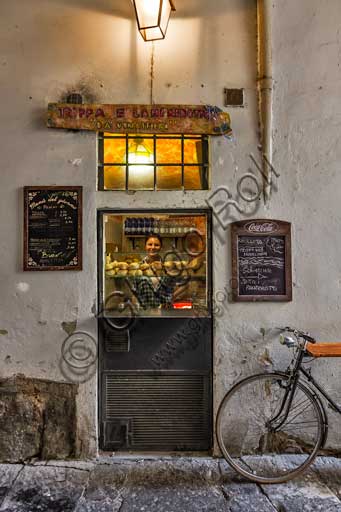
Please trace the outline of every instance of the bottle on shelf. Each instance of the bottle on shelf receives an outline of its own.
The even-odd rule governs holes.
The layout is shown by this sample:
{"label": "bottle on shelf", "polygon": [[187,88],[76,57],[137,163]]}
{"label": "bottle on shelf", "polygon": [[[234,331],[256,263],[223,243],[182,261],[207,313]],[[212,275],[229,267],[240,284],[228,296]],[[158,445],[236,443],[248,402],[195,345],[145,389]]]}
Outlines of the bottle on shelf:
{"label": "bottle on shelf", "polygon": [[150,223],[149,218],[144,218],[143,221],[143,233],[145,236],[148,232],[149,234],[150,227]]}
{"label": "bottle on shelf", "polygon": [[160,223],[159,219],[154,219],[154,233],[158,235],[160,234]]}
{"label": "bottle on shelf", "polygon": [[131,233],[129,234],[134,235],[136,235],[138,231],[138,225],[137,220],[136,218],[132,218],[131,223]]}
{"label": "bottle on shelf", "polygon": [[163,220],[159,220],[159,231],[160,235],[165,235],[165,221]]}
{"label": "bottle on shelf", "polygon": [[169,221],[170,220],[166,219],[164,221],[164,234],[167,235],[170,233],[170,226]]}
{"label": "bottle on shelf", "polygon": [[143,235],[144,231],[144,219],[142,218],[138,218],[137,221],[138,229],[137,234],[139,235]]}

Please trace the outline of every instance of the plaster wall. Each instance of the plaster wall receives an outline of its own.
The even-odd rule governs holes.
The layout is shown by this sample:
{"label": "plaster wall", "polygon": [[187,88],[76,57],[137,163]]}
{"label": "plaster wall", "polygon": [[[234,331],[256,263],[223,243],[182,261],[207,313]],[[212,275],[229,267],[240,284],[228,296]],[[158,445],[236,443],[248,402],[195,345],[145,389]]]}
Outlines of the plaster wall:
{"label": "plaster wall", "polygon": [[[86,102],[113,103],[175,103],[212,104],[223,108],[223,87],[245,87],[245,108],[230,110],[235,138],[231,141],[221,137],[211,140],[211,190],[225,184],[235,198],[237,181],[251,167],[250,152],[257,158],[259,142],[256,85],[256,0],[182,0],[171,20],[165,41],[145,44],[137,32],[129,2],[105,0],[13,0],[0,5],[1,165],[1,221],[0,371],[5,377],[17,373],[60,381],[69,380],[61,364],[61,346],[72,326],[96,336],[96,285],[97,277],[96,208],[205,207],[209,192],[138,192],[134,194],[96,191],[96,136],[92,133],[46,129],[44,119],[47,103],[60,101],[71,91],[81,91]],[[340,11],[338,0],[327,0],[328,8],[318,0],[273,1],[274,122],[274,166],[280,177],[276,179],[271,202],[267,210],[261,201],[251,206],[241,202],[249,216],[277,218],[293,223],[293,301],[289,303],[231,304],[225,297],[229,291],[230,263],[229,229],[214,228],[214,292],[217,299],[215,325],[214,403],[216,407],[228,387],[238,378],[265,367],[282,366],[288,361],[288,351],[278,346],[273,327],[286,324],[301,327],[326,340],[338,340],[341,325],[340,314],[341,265],[338,255],[341,249],[339,204],[341,177],[339,172],[341,108],[339,98],[341,76]],[[82,272],[22,272],[23,211],[23,185],[82,185],[84,189],[83,250],[84,268]],[[97,380],[94,376],[80,387],[78,402],[78,450],[82,456],[96,454]],[[327,383],[337,387],[337,363],[330,361],[316,363],[316,373]],[[332,430],[329,443],[337,447],[340,440],[337,432]],[[231,211],[231,221],[247,217]],[[151,80],[152,53],[154,60],[152,85]]]}

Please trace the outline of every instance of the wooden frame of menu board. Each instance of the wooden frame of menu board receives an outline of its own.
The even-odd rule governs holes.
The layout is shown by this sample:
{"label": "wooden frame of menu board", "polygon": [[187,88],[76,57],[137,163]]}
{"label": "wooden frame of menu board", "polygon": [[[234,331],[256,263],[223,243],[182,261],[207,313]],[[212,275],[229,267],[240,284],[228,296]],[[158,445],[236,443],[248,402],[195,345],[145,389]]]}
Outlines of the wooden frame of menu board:
{"label": "wooden frame of menu board", "polygon": [[78,186],[25,186],[24,191],[24,271],[33,270],[37,271],[50,270],[82,270],[82,187]]}
{"label": "wooden frame of menu board", "polygon": [[291,234],[291,223],[282,221],[265,219],[253,219],[255,220],[241,221],[232,223],[231,228],[232,252],[232,280],[234,284],[232,293],[234,301],[292,301]]}

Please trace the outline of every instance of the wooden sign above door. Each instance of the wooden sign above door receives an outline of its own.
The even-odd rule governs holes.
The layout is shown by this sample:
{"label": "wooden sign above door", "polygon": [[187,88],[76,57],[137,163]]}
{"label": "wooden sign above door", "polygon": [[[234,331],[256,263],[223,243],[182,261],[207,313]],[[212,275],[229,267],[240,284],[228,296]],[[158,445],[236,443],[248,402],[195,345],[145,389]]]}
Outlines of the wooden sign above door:
{"label": "wooden sign above door", "polygon": [[69,129],[99,131],[118,133],[141,133],[145,134],[154,133],[184,134],[231,135],[230,118],[229,114],[216,107],[201,105],[146,105],[124,104],[119,105],[107,104],[85,104],[52,103],[48,104],[47,121],[47,127]]}

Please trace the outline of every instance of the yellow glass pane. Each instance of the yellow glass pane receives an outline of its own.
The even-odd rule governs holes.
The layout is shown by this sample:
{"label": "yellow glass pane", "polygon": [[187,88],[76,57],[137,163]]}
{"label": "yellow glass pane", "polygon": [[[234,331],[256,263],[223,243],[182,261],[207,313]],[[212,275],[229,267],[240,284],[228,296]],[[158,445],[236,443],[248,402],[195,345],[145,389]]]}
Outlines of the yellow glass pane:
{"label": "yellow glass pane", "polygon": [[154,190],[154,167],[146,165],[129,165],[128,189],[133,190]]}
{"label": "yellow glass pane", "polygon": [[186,189],[195,190],[199,190],[203,188],[203,184],[201,182],[201,178],[200,174],[202,168],[199,166],[186,166],[184,169],[184,188]]}
{"label": "yellow glass pane", "polygon": [[133,163],[141,163],[150,164],[154,163],[154,139],[145,139],[141,137],[137,137],[135,138],[129,138],[128,143],[128,162]]}
{"label": "yellow glass pane", "polygon": [[201,140],[197,140],[185,139],[184,142],[184,163],[191,163],[193,164],[202,162],[202,144]]}
{"label": "yellow glass pane", "polygon": [[126,159],[126,142],[125,138],[114,138],[112,139],[104,139],[104,163],[125,163]]}
{"label": "yellow glass pane", "polygon": [[109,190],[125,190],[126,186],[126,166],[104,166],[104,189]]}
{"label": "yellow glass pane", "polygon": [[161,166],[156,168],[157,178],[156,185],[157,183],[157,189],[162,190],[167,190],[182,189],[182,174],[181,167],[173,166]]}
{"label": "yellow glass pane", "polygon": [[181,163],[181,140],[177,139],[168,139],[158,139],[156,143],[156,163]]}

